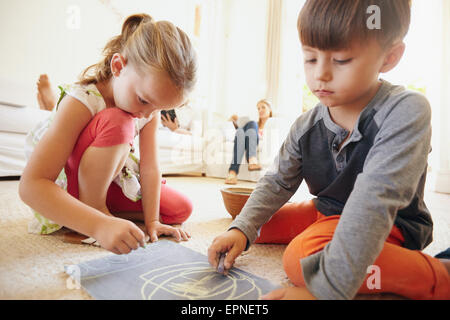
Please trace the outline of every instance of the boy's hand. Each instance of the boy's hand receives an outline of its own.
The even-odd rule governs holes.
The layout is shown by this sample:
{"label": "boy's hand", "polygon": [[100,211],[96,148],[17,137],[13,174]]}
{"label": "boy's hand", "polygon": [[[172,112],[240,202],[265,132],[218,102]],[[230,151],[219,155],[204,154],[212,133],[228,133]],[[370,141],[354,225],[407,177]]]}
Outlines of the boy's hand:
{"label": "boy's hand", "polygon": [[170,235],[174,237],[177,241],[181,241],[182,240],[186,241],[190,238],[190,234],[184,230],[180,228],[167,225],[163,224],[158,221],[153,221],[149,223],[148,222],[148,226],[146,223],[146,229],[151,241],[153,242],[158,240],[158,236],[162,235]]}
{"label": "boy's hand", "polygon": [[94,237],[102,247],[116,254],[127,254],[139,248],[139,246],[145,246],[145,235],[143,231],[132,222],[127,220],[115,217],[105,216],[105,219],[100,228],[95,233]]}
{"label": "boy's hand", "polygon": [[247,243],[247,238],[243,232],[238,229],[232,229],[215,238],[212,243],[208,250],[208,261],[216,270],[218,265],[221,252],[222,253],[227,253],[224,263],[225,270],[229,270],[233,265],[235,260],[242,252],[245,248]]}

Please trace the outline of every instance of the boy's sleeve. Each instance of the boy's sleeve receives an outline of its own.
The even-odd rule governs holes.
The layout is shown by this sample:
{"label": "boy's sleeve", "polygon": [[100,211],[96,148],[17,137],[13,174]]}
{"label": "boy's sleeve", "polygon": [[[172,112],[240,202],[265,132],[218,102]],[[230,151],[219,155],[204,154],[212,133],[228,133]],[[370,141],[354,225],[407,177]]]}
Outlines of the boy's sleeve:
{"label": "boy's sleeve", "polygon": [[297,119],[290,131],[271,167],[264,176],[259,181],[255,189],[240,213],[232,223],[228,229],[237,228],[245,234],[248,240],[247,247],[257,239],[261,226],[267,222],[275,212],[291,198],[298,188],[302,181],[302,162],[301,151],[299,148],[299,137],[301,119]]}
{"label": "boy's sleeve", "polygon": [[300,260],[306,286],[313,295],[320,299],[352,299],[357,293],[367,275],[367,269],[378,257],[391,230],[398,210],[409,205],[413,198],[422,175],[427,167],[427,158],[430,150],[431,128],[431,110],[427,100],[423,96],[414,94],[406,97],[392,109],[381,125],[373,145],[366,158],[362,172],[358,175],[353,189],[344,208],[332,240],[323,250]]}

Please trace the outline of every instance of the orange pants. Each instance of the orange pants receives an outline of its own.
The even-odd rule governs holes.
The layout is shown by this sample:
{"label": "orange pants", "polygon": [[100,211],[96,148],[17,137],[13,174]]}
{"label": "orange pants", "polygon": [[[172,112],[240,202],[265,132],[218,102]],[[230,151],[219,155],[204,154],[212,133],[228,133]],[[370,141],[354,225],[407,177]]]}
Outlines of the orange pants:
{"label": "orange pants", "polygon": [[[444,265],[437,259],[416,250],[410,250],[402,247],[404,239],[400,229],[394,226],[389,235],[380,254],[373,265],[379,267],[380,273],[380,290],[372,287],[367,280],[372,275],[369,273],[358,292],[365,294],[387,292],[397,294],[412,299],[450,299],[450,277]],[[292,283],[298,286],[305,286],[301,267],[300,260],[321,250],[332,240],[335,229],[339,221],[340,215],[326,216],[319,212],[312,201],[305,201],[300,203],[288,203],[275,213],[271,219],[261,229],[260,235],[254,243],[267,243],[288,244],[283,256],[283,263],[285,271]]]}

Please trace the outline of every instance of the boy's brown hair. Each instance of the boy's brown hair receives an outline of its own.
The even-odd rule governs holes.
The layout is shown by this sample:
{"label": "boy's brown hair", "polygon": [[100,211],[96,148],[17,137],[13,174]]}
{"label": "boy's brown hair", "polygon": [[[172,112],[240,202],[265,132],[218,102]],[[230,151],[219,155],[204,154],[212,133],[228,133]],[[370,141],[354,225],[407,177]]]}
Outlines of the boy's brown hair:
{"label": "boy's brown hair", "polygon": [[[362,42],[375,38],[383,48],[390,46],[396,41],[404,38],[408,32],[411,16],[411,0],[307,0],[299,15],[297,24],[300,40],[302,44],[321,50],[336,50],[348,48],[354,40]],[[368,27],[367,22],[371,15],[367,10],[371,5],[376,5],[380,10],[380,29],[372,28]]]}

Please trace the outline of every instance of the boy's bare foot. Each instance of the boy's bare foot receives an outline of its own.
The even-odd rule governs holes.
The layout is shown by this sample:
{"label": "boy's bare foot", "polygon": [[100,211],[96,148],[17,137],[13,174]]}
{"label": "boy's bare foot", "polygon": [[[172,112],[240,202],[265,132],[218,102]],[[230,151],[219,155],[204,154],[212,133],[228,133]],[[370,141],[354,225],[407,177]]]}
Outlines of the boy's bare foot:
{"label": "boy's bare foot", "polygon": [[47,75],[43,73],[39,78],[37,82],[37,90],[38,88],[37,98],[40,109],[45,110],[52,111],[56,103],[56,97],[51,88],[51,86]]}

